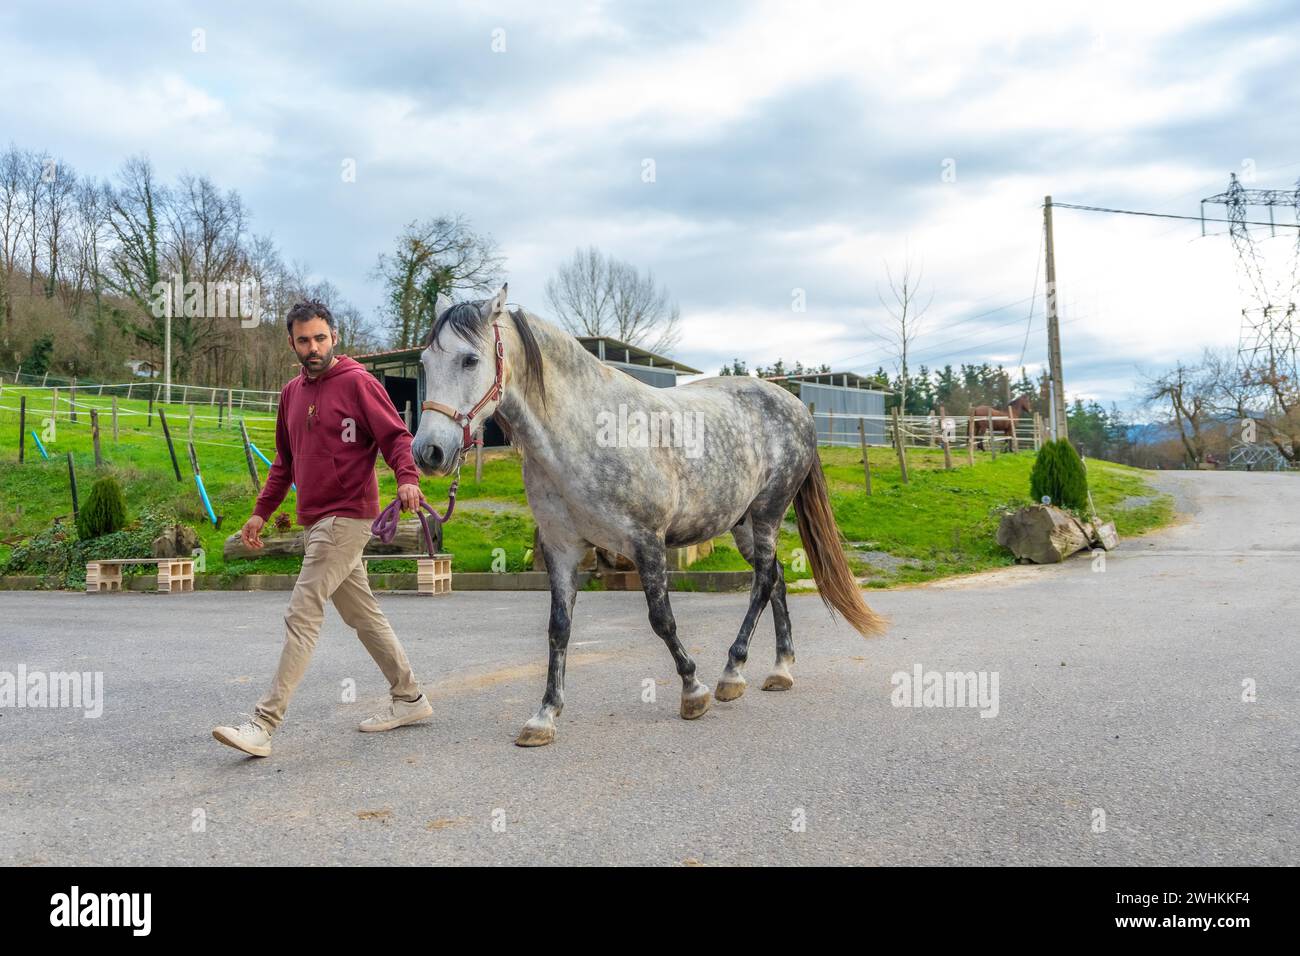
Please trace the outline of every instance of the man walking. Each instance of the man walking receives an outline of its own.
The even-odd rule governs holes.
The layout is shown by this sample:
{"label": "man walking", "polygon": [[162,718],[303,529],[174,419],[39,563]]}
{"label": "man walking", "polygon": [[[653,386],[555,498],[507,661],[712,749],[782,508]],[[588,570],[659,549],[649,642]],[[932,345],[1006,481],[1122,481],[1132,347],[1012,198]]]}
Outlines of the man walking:
{"label": "man walking", "polygon": [[380,510],[374,461],[379,450],[396,475],[403,510],[414,510],[422,501],[409,433],[381,384],[352,358],[333,355],[339,339],[332,314],[323,303],[313,300],[294,305],[286,317],[290,342],[303,370],[281,390],[276,427],[276,457],[253,513],[239,533],[248,547],[261,548],[260,530],[285,497],[291,483],[296,483],[296,511],[304,532],[304,560],[285,617],[285,642],[273,683],[248,720],[238,726],[217,726],[213,738],[253,756],[270,756],[270,738],[282,722],[291,697],[304,674],[317,641],[327,600],[332,600],[344,621],[353,628],[390,683],[391,702],[384,711],[360,723],[361,731],[384,731],[432,716],[432,706],[419,689],[405,653],[371,592],[361,552],[371,537],[370,527]]}

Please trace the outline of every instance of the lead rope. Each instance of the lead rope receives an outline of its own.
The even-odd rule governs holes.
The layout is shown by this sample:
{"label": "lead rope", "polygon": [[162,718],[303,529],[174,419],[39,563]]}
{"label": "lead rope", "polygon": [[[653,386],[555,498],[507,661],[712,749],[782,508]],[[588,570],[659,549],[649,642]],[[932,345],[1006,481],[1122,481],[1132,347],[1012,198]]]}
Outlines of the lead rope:
{"label": "lead rope", "polygon": [[[422,501],[415,510],[415,515],[420,521],[428,553],[432,559],[440,552],[443,538],[442,527],[453,516],[460,475],[460,466],[458,465],[455,477],[450,487],[448,505],[445,514],[441,515],[426,501]],[[385,544],[390,544],[395,537],[400,521],[401,505],[400,498],[395,498],[372,523],[371,532]],[[429,517],[424,516],[427,510]],[[432,521],[433,529],[429,529]]]}

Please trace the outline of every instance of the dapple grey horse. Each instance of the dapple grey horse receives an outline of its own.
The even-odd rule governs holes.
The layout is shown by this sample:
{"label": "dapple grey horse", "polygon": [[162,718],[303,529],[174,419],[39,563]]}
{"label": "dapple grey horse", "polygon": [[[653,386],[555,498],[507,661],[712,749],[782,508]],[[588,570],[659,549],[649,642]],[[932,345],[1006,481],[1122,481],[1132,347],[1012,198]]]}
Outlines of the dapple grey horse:
{"label": "dapple grey horse", "polygon": [[741,553],[754,569],[749,605],[716,689],[719,701],[735,700],[745,691],[744,671],[751,634],[766,604],[772,603],[776,637],[776,665],[762,689],[783,691],[794,685],[789,666],[795,660],[782,566],[776,555],[777,534],[792,500],[811,570],[824,602],[866,637],[882,630],[885,622],[868,607],[844,557],[817,451],[813,419],[798,398],[774,384],[750,377],[720,377],[659,390],[599,361],[571,335],[520,309],[507,308],[505,286],[491,299],[454,305],[442,295],[421,358],[425,380],[423,411],[412,449],[417,464],[426,474],[447,474],[457,469],[491,415],[521,454],[525,491],[537,525],[551,590],[548,685],[539,711],[526,722],[515,743],[524,746],[548,745],[555,739],[555,719],[563,710],[565,660],[576,593],[576,568],[589,544],[631,558],[639,572],[653,630],[667,644],[682,682],[680,717],[693,720],[708,711],[712,697],[678,636],[668,594],[666,549],[703,542],[730,531]]}

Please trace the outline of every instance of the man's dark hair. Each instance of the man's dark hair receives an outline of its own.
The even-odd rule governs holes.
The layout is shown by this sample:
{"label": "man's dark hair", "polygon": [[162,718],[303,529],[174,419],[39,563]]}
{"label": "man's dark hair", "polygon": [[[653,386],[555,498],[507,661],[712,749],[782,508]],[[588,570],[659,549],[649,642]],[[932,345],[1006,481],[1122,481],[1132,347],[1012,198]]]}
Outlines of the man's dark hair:
{"label": "man's dark hair", "polygon": [[336,328],[335,320],[327,306],[319,300],[312,299],[296,303],[288,312],[286,326],[288,331],[292,336],[292,328],[295,321],[308,321],[314,318],[319,318],[325,321],[332,330]]}

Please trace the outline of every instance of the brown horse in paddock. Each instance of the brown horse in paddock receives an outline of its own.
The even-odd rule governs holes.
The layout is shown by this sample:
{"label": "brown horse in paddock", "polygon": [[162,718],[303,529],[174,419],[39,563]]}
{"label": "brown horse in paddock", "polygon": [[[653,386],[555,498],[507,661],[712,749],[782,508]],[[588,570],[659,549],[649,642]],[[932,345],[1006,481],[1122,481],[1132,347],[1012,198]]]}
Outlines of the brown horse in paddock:
{"label": "brown horse in paddock", "polygon": [[982,451],[988,444],[987,436],[981,441],[981,436],[985,436],[989,433],[991,419],[992,432],[995,439],[1000,435],[1005,436],[1009,439],[1015,427],[1015,422],[1020,416],[1031,412],[1031,399],[1027,396],[1021,396],[1010,403],[1006,410],[984,405],[975,406],[973,410],[974,420],[974,432],[977,445]]}

